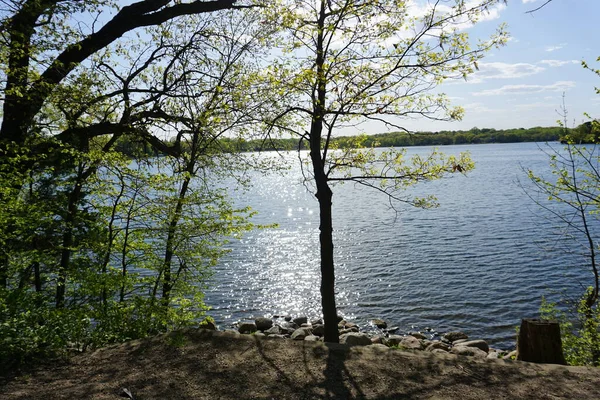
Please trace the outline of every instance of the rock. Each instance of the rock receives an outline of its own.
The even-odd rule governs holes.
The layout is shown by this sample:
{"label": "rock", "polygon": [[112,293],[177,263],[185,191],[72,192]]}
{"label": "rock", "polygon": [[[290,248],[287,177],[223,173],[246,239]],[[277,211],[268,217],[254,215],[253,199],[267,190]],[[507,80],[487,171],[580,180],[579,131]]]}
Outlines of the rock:
{"label": "rock", "polygon": [[315,319],[310,321],[311,325],[323,325],[323,320],[321,319]]}
{"label": "rock", "polygon": [[359,332],[359,331],[358,327],[353,327],[345,329],[340,329],[339,332],[340,335],[354,332],[355,333]]}
{"label": "rock", "polygon": [[494,351],[490,351],[487,356],[486,358],[491,359],[497,359],[501,358],[501,354],[498,352]]}
{"label": "rock", "polygon": [[515,350],[514,350],[510,352],[503,357],[504,360],[515,360],[517,355],[517,351]]}
{"label": "rock", "polygon": [[320,324],[316,324],[318,325],[314,325],[312,331],[314,335],[319,336],[324,336],[324,325]]}
{"label": "rock", "polygon": [[307,323],[300,324],[302,325],[299,327],[306,328],[312,328],[312,325],[311,324],[307,322]]}
{"label": "rock", "polygon": [[347,329],[351,329],[355,331],[353,332],[358,332],[360,329],[358,325],[354,323],[350,322],[346,322],[345,327]]}
{"label": "rock", "polygon": [[465,342],[470,341],[467,339],[458,339],[460,340],[451,341],[452,345],[457,345],[462,343]]}
{"label": "rock", "polygon": [[450,353],[458,355],[467,356],[471,356],[479,358],[486,358],[488,354],[484,351],[476,347],[458,346],[451,348]]}
{"label": "rock", "polygon": [[436,349],[440,349],[446,352],[450,351],[450,347],[451,346],[446,343],[439,341],[433,341],[427,346],[425,350],[431,352]]}
{"label": "rock", "polygon": [[393,327],[391,327],[384,330],[389,333],[394,333],[398,331],[399,329],[399,327],[395,326]]}
{"label": "rock", "polygon": [[201,323],[200,322],[198,329],[204,329],[216,331],[217,329],[217,328],[215,324],[212,320],[206,319]]}
{"label": "rock", "polygon": [[372,348],[380,350],[388,351],[390,350],[389,347],[383,344],[377,343],[373,343],[370,348]]}
{"label": "rock", "polygon": [[299,328],[294,331],[291,336],[291,339],[296,340],[303,340],[307,337],[305,336],[309,336],[311,333],[308,329],[304,328]]}
{"label": "rock", "polygon": [[286,322],[280,325],[281,332],[283,333],[292,334],[295,330],[299,329],[299,326],[292,322]]}
{"label": "rock", "polygon": [[309,335],[304,338],[305,341],[318,341],[321,339],[317,336],[313,335]]}
{"label": "rock", "polygon": [[263,332],[269,335],[279,335],[283,332],[282,331],[280,327],[281,326],[275,325]]}
{"label": "rock", "polygon": [[273,326],[273,322],[270,318],[260,317],[255,319],[255,324],[258,330],[264,331],[269,329]]}
{"label": "rock", "polygon": [[306,316],[302,316],[304,317],[298,317],[293,319],[292,322],[294,322],[296,325],[301,326],[303,324],[307,323],[308,320]]}
{"label": "rock", "polygon": [[416,338],[411,336],[407,336],[400,342],[399,347],[407,349],[422,350],[423,346],[420,340]]}
{"label": "rock", "polygon": [[344,317],[340,315],[337,315],[337,319],[338,323],[344,320]]}
{"label": "rock", "polygon": [[419,332],[411,332],[407,334],[418,339],[427,339],[427,336],[424,335]]}
{"label": "rock", "polygon": [[341,335],[339,339],[341,344],[346,344],[352,346],[358,345],[362,346],[367,345],[372,345],[371,339],[366,333],[360,333],[352,332]]}
{"label": "rock", "polygon": [[468,339],[468,337],[465,333],[456,331],[451,331],[453,332],[448,332],[443,335],[443,338],[451,342],[462,339]]}
{"label": "rock", "polygon": [[292,321],[292,317],[290,316],[285,316],[284,319],[287,323],[288,322]]}
{"label": "rock", "polygon": [[338,329],[345,329],[346,323],[346,321],[342,319],[341,321],[338,321]]}
{"label": "rock", "polygon": [[440,348],[436,348],[438,349],[433,349],[431,352],[434,354],[447,354],[448,352]]}
{"label": "rock", "polygon": [[467,341],[456,344],[456,342],[453,342],[453,345],[459,346],[472,347],[478,348],[483,351],[487,353],[489,352],[489,345],[483,340],[474,340],[470,341]]}
{"label": "rock", "polygon": [[256,332],[252,335],[256,337],[263,338],[267,336],[263,333],[259,331]]}
{"label": "rock", "polygon": [[388,346],[399,346],[399,345],[404,338],[403,336],[397,335],[390,335],[389,337],[385,338],[384,343]]}
{"label": "rock", "polygon": [[385,339],[381,336],[375,336],[371,338],[372,345],[373,344],[383,344],[384,340]]}
{"label": "rock", "polygon": [[257,331],[257,327],[255,323],[253,322],[240,322],[238,326],[238,332],[244,334],[253,333]]}
{"label": "rock", "polygon": [[280,334],[272,334],[267,336],[268,339],[287,339],[288,337],[288,336]]}
{"label": "rock", "polygon": [[380,329],[384,329],[387,328],[387,324],[384,320],[380,319],[373,319],[372,322],[376,327]]}

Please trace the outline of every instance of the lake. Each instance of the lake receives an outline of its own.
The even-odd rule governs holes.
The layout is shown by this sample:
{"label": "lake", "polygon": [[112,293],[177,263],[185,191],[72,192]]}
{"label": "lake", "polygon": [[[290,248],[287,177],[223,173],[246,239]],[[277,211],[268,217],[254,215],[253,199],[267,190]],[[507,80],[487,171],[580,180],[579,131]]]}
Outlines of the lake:
{"label": "lake", "polygon": [[[593,282],[580,249],[575,249],[566,241],[560,224],[530,198],[524,188],[535,197],[524,169],[530,168],[545,175],[549,174],[548,157],[542,150],[548,145],[541,143],[519,143],[453,146],[445,146],[440,149],[448,155],[470,150],[476,169],[467,176],[456,174],[449,178],[419,185],[407,193],[414,194],[435,194],[440,202],[440,208],[423,210],[399,204],[394,212],[386,197],[376,191],[351,184],[335,186],[333,199],[337,300],[340,315],[366,328],[371,318],[381,318],[405,332],[430,327],[440,332],[459,330],[501,348],[514,347],[515,329],[521,318],[537,317],[542,295],[554,300],[564,296],[578,296]],[[223,329],[236,321],[261,316],[284,315],[320,317],[318,219],[318,203],[303,184],[297,153],[286,155],[294,167],[285,174],[255,175],[250,190],[235,195],[236,204],[251,206],[257,213],[255,223],[278,223],[277,228],[252,231],[229,245],[231,252],[217,264],[205,301],[212,309],[209,313]],[[430,147],[408,148],[409,154],[430,152]]]}

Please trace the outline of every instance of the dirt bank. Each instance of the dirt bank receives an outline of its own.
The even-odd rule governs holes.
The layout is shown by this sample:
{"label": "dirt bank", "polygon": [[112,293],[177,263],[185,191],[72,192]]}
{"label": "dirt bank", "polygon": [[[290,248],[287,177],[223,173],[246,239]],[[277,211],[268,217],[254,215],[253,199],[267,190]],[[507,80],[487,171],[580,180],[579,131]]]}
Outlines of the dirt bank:
{"label": "dirt bank", "polygon": [[148,399],[311,399],[315,398],[346,399],[358,398],[379,399],[600,399],[600,369],[533,364],[514,361],[485,360],[449,355],[401,351],[375,346],[357,347],[280,339],[260,339],[254,336],[191,329],[183,333],[158,336],[149,340],[135,341],[76,356],[67,362],[41,368],[31,373],[0,385],[0,399],[120,399],[125,387],[139,400]]}

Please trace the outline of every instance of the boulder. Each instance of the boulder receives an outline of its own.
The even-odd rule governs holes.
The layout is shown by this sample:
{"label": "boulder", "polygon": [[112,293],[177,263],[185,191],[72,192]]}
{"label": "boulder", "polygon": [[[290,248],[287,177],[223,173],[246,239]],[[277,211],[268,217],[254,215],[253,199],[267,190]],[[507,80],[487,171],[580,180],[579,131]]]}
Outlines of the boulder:
{"label": "boulder", "polygon": [[469,341],[469,339],[458,339],[460,340],[451,341],[452,345],[457,345],[462,343],[465,342]]}
{"label": "boulder", "polygon": [[321,319],[315,319],[310,321],[311,325],[323,325],[323,320]]}
{"label": "boulder", "polygon": [[503,357],[504,360],[515,360],[517,356],[517,352],[518,351],[514,350],[505,355]]}
{"label": "boulder", "polygon": [[371,345],[371,349],[372,348],[380,350],[391,350],[386,345],[379,343],[375,343]]}
{"label": "boulder", "polygon": [[260,317],[255,319],[255,324],[258,330],[264,331],[269,329],[273,326],[273,322],[270,318]]}
{"label": "boulder", "polygon": [[282,334],[282,331],[280,327],[281,326],[275,325],[263,332],[269,335],[277,335]]}
{"label": "boulder", "polygon": [[440,348],[436,348],[438,349],[433,349],[431,352],[431,353],[436,354],[447,354],[448,352]]}
{"label": "boulder", "polygon": [[301,316],[303,317],[298,317],[293,319],[292,322],[299,326],[308,322],[308,318],[305,316]]}
{"label": "boulder", "polygon": [[467,356],[471,356],[479,358],[486,358],[488,354],[484,351],[476,347],[456,346],[456,347],[451,348],[450,353],[458,355]]}
{"label": "boulder", "polygon": [[299,326],[292,322],[286,322],[280,325],[281,332],[283,333],[292,334],[295,330],[299,329]]}
{"label": "boulder", "polygon": [[501,358],[501,353],[494,351],[490,351],[487,356],[486,358],[491,359],[497,359]]}
{"label": "boulder", "polygon": [[239,333],[246,334],[253,333],[257,331],[257,327],[255,323],[253,322],[243,322],[239,323],[238,328]]}
{"label": "boulder", "polygon": [[317,336],[313,335],[309,335],[304,338],[305,341],[318,341],[321,339]]}
{"label": "boulder", "polygon": [[387,328],[384,330],[389,333],[394,333],[398,331],[399,329],[399,327],[395,326]]}
{"label": "boulder", "polygon": [[287,339],[288,337],[286,335],[278,334],[272,334],[267,336],[268,339]]}
{"label": "boulder", "polygon": [[443,335],[443,338],[451,342],[462,339],[468,339],[468,335],[464,334],[466,333],[455,331],[451,331],[453,332],[448,332]]}
{"label": "boulder", "polygon": [[422,350],[423,346],[420,340],[416,338],[411,336],[407,336],[400,342],[399,347],[407,349]]}
{"label": "boulder", "polygon": [[268,336],[263,333],[259,331],[256,332],[252,335],[256,337],[263,338],[265,337]]}
{"label": "boulder", "polygon": [[375,336],[371,338],[371,342],[374,344],[383,344],[384,340],[384,337],[382,336]]}
{"label": "boulder", "polygon": [[389,337],[385,338],[384,343],[388,346],[399,346],[404,337],[399,335],[390,335]]}
{"label": "boulder", "polygon": [[384,329],[387,328],[387,324],[384,320],[380,319],[373,319],[372,322],[376,327],[380,329]]}
{"label": "boulder", "polygon": [[355,332],[358,332],[360,328],[359,327],[357,324],[350,322],[346,322],[345,324],[345,328],[347,329],[351,329]]}
{"label": "boulder", "polygon": [[317,324],[313,326],[312,331],[314,335],[319,336],[324,336],[324,325],[321,324]]}
{"label": "boulder", "polygon": [[427,336],[426,336],[419,332],[411,332],[407,335],[409,335],[418,339],[423,339],[421,340],[427,339]]}
{"label": "boulder", "polygon": [[341,344],[346,344],[352,346],[359,346],[370,345],[372,344],[371,339],[366,333],[360,333],[352,332],[341,335],[339,339]]}
{"label": "boulder", "polygon": [[343,329],[339,329],[339,333],[340,335],[350,333],[358,333],[359,331],[357,327],[353,327],[351,328]]}
{"label": "boulder", "polygon": [[309,330],[305,328],[299,328],[294,331],[291,336],[291,339],[296,340],[303,340],[312,333]]}
{"label": "boulder", "polygon": [[238,335],[241,333],[237,330],[231,329],[225,329],[224,332],[230,333]]}
{"label": "boulder", "polygon": [[284,319],[287,323],[288,322],[292,321],[292,317],[290,316],[285,316]]}
{"label": "boulder", "polygon": [[456,342],[453,342],[453,345],[457,346],[474,347],[486,352],[487,354],[489,351],[489,345],[483,340],[472,340],[470,341],[466,341],[456,344]]}
{"label": "boulder", "polygon": [[446,343],[439,341],[433,341],[427,346],[425,350],[431,352],[436,349],[440,349],[446,352],[450,351],[450,346]]}
{"label": "boulder", "polygon": [[200,322],[198,329],[204,329],[216,331],[217,329],[217,327],[213,321],[208,319],[205,319],[201,324]]}

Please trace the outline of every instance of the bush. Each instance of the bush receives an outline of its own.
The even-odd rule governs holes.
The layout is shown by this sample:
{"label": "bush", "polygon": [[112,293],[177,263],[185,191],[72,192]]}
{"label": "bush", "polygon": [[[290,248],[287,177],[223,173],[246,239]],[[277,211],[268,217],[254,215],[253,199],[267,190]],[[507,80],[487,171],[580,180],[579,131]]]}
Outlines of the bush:
{"label": "bush", "polygon": [[569,365],[573,365],[600,366],[600,310],[597,305],[589,307],[586,301],[593,289],[590,287],[580,301],[570,307],[571,311],[566,312],[560,309],[556,303],[552,303],[543,298],[540,310],[541,317],[544,319],[551,319],[559,321],[561,328],[561,333],[564,356]]}

